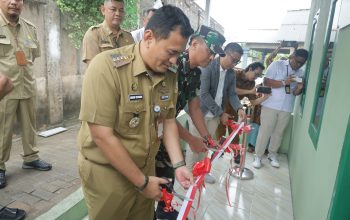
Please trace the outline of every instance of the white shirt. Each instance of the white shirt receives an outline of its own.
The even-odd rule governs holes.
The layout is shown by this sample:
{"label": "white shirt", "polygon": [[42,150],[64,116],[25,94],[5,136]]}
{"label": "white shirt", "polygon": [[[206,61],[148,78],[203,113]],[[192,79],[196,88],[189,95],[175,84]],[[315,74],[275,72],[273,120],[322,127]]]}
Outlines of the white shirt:
{"label": "white shirt", "polygon": [[[291,90],[291,94],[286,94],[285,87],[276,88],[272,88],[272,95],[266,100],[262,104],[262,106],[281,111],[292,112],[294,106],[295,96],[293,95],[293,91],[296,87],[297,83],[293,82],[290,86]],[[266,76],[267,78],[280,81],[285,80],[291,75],[294,75],[298,77],[303,77],[303,70],[301,69],[294,71],[291,67],[288,60],[280,60],[272,63],[268,68],[266,72]]]}
{"label": "white shirt", "polygon": [[134,39],[135,43],[137,43],[141,41],[143,39],[144,33],[145,28],[144,27],[139,29],[138,29],[131,32],[132,35]]}
{"label": "white shirt", "polygon": [[[218,86],[216,94],[215,99],[216,104],[221,107],[223,99],[223,95],[224,83],[226,75],[227,70],[223,70],[221,66],[220,67],[220,73]],[[205,117],[209,118],[213,118],[215,116],[209,111],[206,115]]]}

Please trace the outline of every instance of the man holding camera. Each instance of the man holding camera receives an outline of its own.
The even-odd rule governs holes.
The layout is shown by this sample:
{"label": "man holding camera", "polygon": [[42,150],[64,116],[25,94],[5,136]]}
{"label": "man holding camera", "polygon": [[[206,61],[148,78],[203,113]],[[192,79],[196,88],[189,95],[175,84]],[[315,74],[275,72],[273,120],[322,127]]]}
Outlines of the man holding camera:
{"label": "man holding camera", "polygon": [[277,168],[280,166],[277,157],[277,153],[282,141],[283,133],[289,122],[291,114],[294,104],[295,96],[301,94],[303,87],[302,81],[300,80],[303,74],[301,67],[304,65],[308,58],[308,51],[304,49],[297,49],[289,58],[289,60],[280,60],[272,63],[267,70],[265,79],[264,80],[264,84],[272,88],[272,95],[267,100],[262,103],[261,118],[261,124],[257,140],[255,152],[256,152],[253,164],[255,168],[261,168],[261,158],[270,138],[270,143],[268,149],[269,153],[268,158],[272,166]]}

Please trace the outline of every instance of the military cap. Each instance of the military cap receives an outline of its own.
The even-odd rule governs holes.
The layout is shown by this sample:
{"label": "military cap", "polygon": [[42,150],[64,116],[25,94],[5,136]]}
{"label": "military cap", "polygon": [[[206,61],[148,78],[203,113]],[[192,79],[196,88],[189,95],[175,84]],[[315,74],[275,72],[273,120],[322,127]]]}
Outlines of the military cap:
{"label": "military cap", "polygon": [[224,36],[214,29],[204,25],[201,25],[199,29],[193,36],[193,37],[197,36],[201,36],[205,42],[208,47],[213,53],[218,54],[223,57],[224,55],[225,57],[225,53],[222,48],[223,45],[226,40]]}

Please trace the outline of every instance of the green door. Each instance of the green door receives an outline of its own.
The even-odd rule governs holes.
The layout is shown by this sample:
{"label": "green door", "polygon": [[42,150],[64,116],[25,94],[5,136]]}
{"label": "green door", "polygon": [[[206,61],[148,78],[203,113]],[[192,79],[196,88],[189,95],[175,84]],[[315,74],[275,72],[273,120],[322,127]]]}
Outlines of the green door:
{"label": "green door", "polygon": [[349,116],[348,121],[347,129],[339,164],[337,176],[334,188],[333,195],[328,214],[328,220],[350,220],[350,118]]}

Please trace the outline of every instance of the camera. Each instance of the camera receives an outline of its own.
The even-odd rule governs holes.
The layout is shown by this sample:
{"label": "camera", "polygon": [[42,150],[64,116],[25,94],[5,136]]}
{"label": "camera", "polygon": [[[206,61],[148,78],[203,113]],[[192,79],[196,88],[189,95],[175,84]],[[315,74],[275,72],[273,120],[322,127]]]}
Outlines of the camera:
{"label": "camera", "polygon": [[267,94],[271,94],[272,90],[271,92],[271,87],[259,86],[261,87],[258,87],[256,91],[259,93]]}

